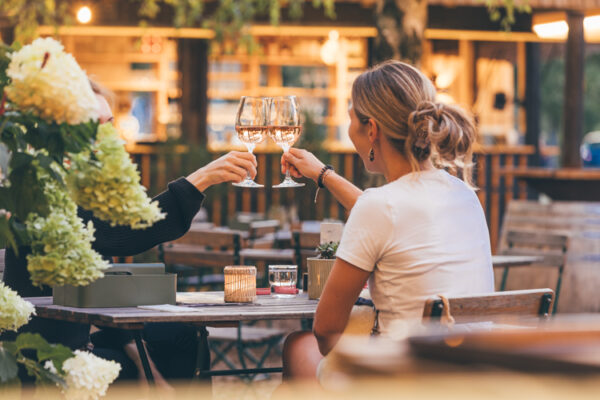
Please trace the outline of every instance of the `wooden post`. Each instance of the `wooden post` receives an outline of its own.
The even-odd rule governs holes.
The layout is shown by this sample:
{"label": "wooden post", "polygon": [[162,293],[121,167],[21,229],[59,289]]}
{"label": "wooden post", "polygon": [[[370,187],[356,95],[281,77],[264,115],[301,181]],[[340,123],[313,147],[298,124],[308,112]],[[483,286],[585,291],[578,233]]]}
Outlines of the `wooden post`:
{"label": "wooden post", "polygon": [[474,83],[476,79],[475,57],[474,42],[467,40],[459,40],[459,55],[463,64],[463,68],[462,72],[459,76],[459,101],[467,110],[472,110],[475,98],[474,87],[475,87]]}
{"label": "wooden post", "polygon": [[181,101],[182,123],[181,122],[182,135],[186,138],[188,143],[199,144],[206,144],[207,138],[207,118],[208,98],[207,96],[208,84],[207,76],[208,72],[208,49],[209,45],[206,40],[196,39],[179,39],[178,47],[179,69],[181,76],[181,84],[182,92]]}
{"label": "wooden post", "polygon": [[526,92],[525,96],[526,122],[525,144],[535,146],[535,152],[530,161],[531,165],[536,166],[540,164],[540,127],[541,87],[541,80],[540,43],[526,43]]}
{"label": "wooden post", "polygon": [[584,22],[584,13],[576,11],[569,11],[567,14],[567,20],[569,27],[569,32],[566,47],[566,68],[564,112],[564,131],[561,149],[561,166],[568,168],[581,168],[580,146],[583,134],[583,126],[584,108],[583,99],[585,42],[583,20]]}

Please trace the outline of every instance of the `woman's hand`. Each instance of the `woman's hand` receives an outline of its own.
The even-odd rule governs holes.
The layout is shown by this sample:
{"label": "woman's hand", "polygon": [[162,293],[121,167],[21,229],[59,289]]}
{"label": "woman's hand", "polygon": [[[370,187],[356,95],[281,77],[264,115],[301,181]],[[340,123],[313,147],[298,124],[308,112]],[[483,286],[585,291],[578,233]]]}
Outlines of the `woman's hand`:
{"label": "woman's hand", "polygon": [[257,163],[256,158],[252,153],[233,151],[213,161],[189,175],[186,179],[196,187],[201,192],[205,191],[208,187],[225,182],[240,182],[245,179],[248,172],[253,180],[257,173]]}
{"label": "woman's hand", "polygon": [[281,161],[282,168],[282,172],[284,175],[289,167],[291,175],[297,178],[306,177],[311,179],[316,182],[320,173],[324,166],[325,165],[311,153],[302,149],[290,148],[288,152],[283,154]]}

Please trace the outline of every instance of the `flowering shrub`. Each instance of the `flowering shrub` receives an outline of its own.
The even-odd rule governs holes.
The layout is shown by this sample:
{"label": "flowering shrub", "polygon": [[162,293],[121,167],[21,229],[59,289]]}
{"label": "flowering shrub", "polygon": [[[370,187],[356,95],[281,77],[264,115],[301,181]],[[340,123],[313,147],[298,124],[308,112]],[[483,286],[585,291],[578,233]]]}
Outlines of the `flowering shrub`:
{"label": "flowering shrub", "polygon": [[[86,285],[102,276],[108,264],[92,247],[94,228],[92,222],[84,223],[77,213],[77,205],[88,208],[99,218],[114,224],[125,224],[135,228],[147,227],[164,217],[157,205],[150,200],[141,186],[139,176],[111,125],[98,126],[98,103],[87,78],[72,56],[64,52],[62,44],[52,39],[38,39],[23,48],[5,46],[0,41],[0,141],[11,153],[7,177],[0,181],[0,247],[11,246],[14,252],[31,250],[27,257],[27,267],[34,285]],[[74,353],[66,346],[49,344],[38,334],[20,333],[14,341],[0,341],[0,384],[17,381],[18,365],[22,365],[38,383],[50,383],[60,386],[68,399],[95,399],[105,394],[107,387],[119,374],[120,366],[83,352]],[[33,306],[0,283],[0,330],[16,330],[27,322],[34,310]]]}
{"label": "flowering shrub", "polygon": [[24,300],[15,292],[0,282],[0,333],[5,330],[10,330],[15,331],[28,322],[32,314],[35,314],[34,306],[29,302]]}
{"label": "flowering shrub", "polygon": [[91,151],[81,153],[73,157],[71,167],[67,178],[72,196],[78,204],[84,208],[92,211],[96,217],[110,222],[112,226],[119,224],[128,225],[134,229],[141,229],[151,226],[155,222],[164,218],[165,214],[161,213],[157,202],[151,202],[140,183],[140,176],[138,171],[125,150],[122,141],[113,125],[108,123],[99,126],[96,143],[92,147]]}
{"label": "flowering shrub", "polygon": [[105,394],[108,387],[118,376],[121,369],[121,365],[113,361],[108,361],[98,357],[90,353],[76,350],[73,357],[68,359],[63,363],[62,368],[65,372],[66,388],[64,391],[67,399],[80,400],[94,400]]}
{"label": "flowering shrub", "polygon": [[49,200],[50,213],[45,217],[32,212],[26,222],[27,230],[31,240],[32,253],[27,256],[28,268],[33,283],[38,286],[47,285],[69,285],[84,286],[103,276],[103,272],[109,265],[99,254],[92,249],[91,243],[94,239],[94,227],[90,220],[86,226],[78,216],[76,204],[69,198],[66,190],[51,180],[46,180],[44,192]]}
{"label": "flowering shrub", "polygon": [[64,52],[62,43],[50,38],[38,38],[32,43],[13,53],[6,74],[12,81],[5,89],[8,98],[21,112],[29,112],[49,122],[53,121],[58,124],[67,123],[73,125],[84,123],[98,118],[98,103],[85,73],[70,54]]}

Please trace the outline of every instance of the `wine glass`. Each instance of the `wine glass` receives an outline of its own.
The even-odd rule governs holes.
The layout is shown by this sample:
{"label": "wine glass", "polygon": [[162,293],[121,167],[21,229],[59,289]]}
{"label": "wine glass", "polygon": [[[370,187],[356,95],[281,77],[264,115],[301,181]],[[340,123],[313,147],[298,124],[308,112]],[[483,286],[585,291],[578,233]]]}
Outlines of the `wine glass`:
{"label": "wine glass", "polygon": [[[268,126],[269,98],[242,96],[238,108],[236,116],[235,128],[238,135],[239,140],[244,143],[250,153],[252,153],[257,144],[261,142],[265,139],[268,130]],[[246,179],[239,183],[233,183],[234,187],[261,188],[265,185],[259,184],[252,180],[248,171]]]}
{"label": "wine glass", "polygon": [[[283,149],[284,153],[288,152],[290,148],[300,136],[302,129],[300,125],[298,104],[295,96],[271,97],[269,116],[269,126],[268,133],[272,140]],[[306,184],[296,182],[291,178],[289,169],[288,167],[284,181],[278,185],[274,185],[273,188],[301,187]]]}

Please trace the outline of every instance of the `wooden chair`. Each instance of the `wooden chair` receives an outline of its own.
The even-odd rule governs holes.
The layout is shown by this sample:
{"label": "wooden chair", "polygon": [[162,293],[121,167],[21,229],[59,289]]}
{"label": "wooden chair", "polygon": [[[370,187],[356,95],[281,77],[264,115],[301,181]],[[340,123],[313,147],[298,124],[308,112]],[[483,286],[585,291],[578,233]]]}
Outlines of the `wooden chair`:
{"label": "wooden chair", "polygon": [[[272,353],[281,354],[281,343],[287,332],[280,329],[268,327],[247,326],[240,323],[237,327],[223,328],[209,327],[209,346],[214,355],[211,360],[211,370],[222,361],[229,369],[207,372],[208,375],[241,375],[243,379],[252,380],[257,373],[266,372],[282,372],[277,368],[264,368],[264,364]],[[242,370],[238,368],[228,355],[234,348]],[[259,350],[258,356],[251,350]]]}
{"label": "wooden chair", "polygon": [[[537,265],[543,267],[556,268],[558,272],[555,290],[555,299],[552,312],[556,313],[562,281],[563,274],[566,263],[566,257],[569,244],[569,236],[561,234],[549,233],[533,231],[518,231],[513,230],[506,232],[505,237],[501,245],[500,254],[507,255],[529,255],[540,256],[543,260]],[[504,268],[500,288],[500,292],[505,290],[510,268],[520,268],[518,266]]]}
{"label": "wooden chair", "polygon": [[292,235],[296,262],[298,266],[298,280],[300,281],[303,273],[307,271],[307,258],[316,256],[317,254],[316,248],[320,245],[320,232],[293,231]]}
{"label": "wooden chair", "polygon": [[[199,229],[192,227],[185,235],[175,241],[160,245],[159,250],[165,265],[172,271],[178,274],[178,290],[183,290],[192,287],[199,288],[208,286],[213,289],[220,288],[223,283],[223,277],[222,270],[225,265],[240,265],[240,249],[242,240],[240,232],[227,229]],[[206,274],[207,268],[212,273]]]}
{"label": "wooden chair", "polygon": [[275,240],[275,235],[280,225],[278,220],[264,220],[262,221],[254,221],[250,223],[248,234],[248,238],[246,242],[247,246],[243,246],[245,247],[259,249],[269,249],[273,248]]}
{"label": "wooden chair", "polygon": [[[500,320],[504,317],[545,317],[549,314],[554,298],[554,291],[547,289],[524,290],[497,292],[479,295],[471,295],[447,297],[450,313],[457,323]],[[447,309],[442,298],[435,296],[426,300],[423,313],[423,321],[439,321]]]}

